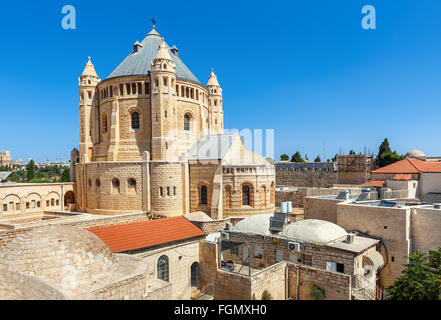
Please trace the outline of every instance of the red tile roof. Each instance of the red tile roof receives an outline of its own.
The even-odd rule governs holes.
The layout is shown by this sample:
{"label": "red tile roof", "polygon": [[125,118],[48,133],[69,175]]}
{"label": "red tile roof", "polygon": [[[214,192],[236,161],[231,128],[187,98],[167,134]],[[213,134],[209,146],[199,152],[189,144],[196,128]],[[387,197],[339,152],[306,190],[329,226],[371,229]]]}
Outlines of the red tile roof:
{"label": "red tile roof", "polygon": [[408,181],[412,180],[412,174],[399,174],[395,175],[392,179],[393,180]]}
{"label": "red tile roof", "polygon": [[176,241],[189,239],[207,234],[201,230],[185,218],[181,216],[131,223],[85,229],[96,235],[107,244],[112,252],[123,252],[131,250],[146,248]]}
{"label": "red tile roof", "polygon": [[441,172],[441,162],[436,162],[422,161],[417,159],[411,158],[406,158],[406,159],[399,161],[387,166],[378,169],[373,171],[372,173],[397,174],[417,174],[421,172]]}
{"label": "red tile roof", "polygon": [[373,181],[369,181],[362,184],[362,186],[371,186],[376,187],[380,186],[381,187],[385,185],[385,181],[383,180],[371,180]]}

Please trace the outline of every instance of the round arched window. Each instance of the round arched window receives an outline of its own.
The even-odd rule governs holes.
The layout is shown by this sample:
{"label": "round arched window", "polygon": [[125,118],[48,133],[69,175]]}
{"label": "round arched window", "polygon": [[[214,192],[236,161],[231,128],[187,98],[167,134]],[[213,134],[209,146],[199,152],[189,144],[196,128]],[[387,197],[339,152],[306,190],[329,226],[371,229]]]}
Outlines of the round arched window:
{"label": "round arched window", "polygon": [[91,185],[91,179],[89,177],[88,182],[89,188]]}
{"label": "round arched window", "polygon": [[207,204],[207,198],[208,200],[207,193],[207,188],[204,184],[202,187],[201,185],[200,192],[200,204]]}
{"label": "round arched window", "polygon": [[96,182],[96,186],[99,187],[100,187],[100,180],[98,177],[95,182]]}
{"label": "round arched window", "polygon": [[190,131],[190,124],[191,118],[189,114],[185,114],[184,117],[184,130],[186,131]]}
{"label": "round arched window", "polygon": [[139,129],[139,113],[135,111],[131,113],[131,128],[134,129]]}
{"label": "round arched window", "polygon": [[118,188],[119,188],[120,184],[120,181],[117,179],[113,179],[112,183],[113,187]]}
{"label": "round arched window", "polygon": [[159,258],[157,264],[157,278],[168,282],[169,280],[169,261],[168,257],[164,255]]}
{"label": "round arched window", "polygon": [[136,180],[132,178],[129,178],[128,181],[128,186],[131,187],[136,187]]}

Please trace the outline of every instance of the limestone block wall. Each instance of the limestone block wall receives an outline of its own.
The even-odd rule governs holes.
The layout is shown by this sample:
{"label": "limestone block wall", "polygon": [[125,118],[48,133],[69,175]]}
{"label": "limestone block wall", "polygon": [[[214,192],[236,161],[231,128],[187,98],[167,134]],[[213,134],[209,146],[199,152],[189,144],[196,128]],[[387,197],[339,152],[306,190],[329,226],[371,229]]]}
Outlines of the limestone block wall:
{"label": "limestone block wall", "polygon": [[335,183],[337,183],[337,171],[319,170],[292,170],[283,168],[281,169],[278,168],[276,171],[276,185],[279,186],[283,185],[286,186],[311,187],[322,187],[331,186]]}
{"label": "limestone block wall", "polygon": [[417,207],[412,209],[411,225],[412,241],[412,251],[414,252],[418,250],[426,254],[429,250],[438,250],[441,246],[441,232],[438,230],[441,230],[441,210],[437,209],[425,207]]}
{"label": "limestone block wall", "polygon": [[286,273],[286,263],[282,262],[271,266],[252,275],[251,278],[251,300],[262,300],[262,296],[265,290],[270,294],[272,300],[286,300],[286,286],[287,282]]}
{"label": "limestone block wall", "polygon": [[168,257],[169,265],[169,282],[171,285],[171,295],[168,299],[190,299],[192,294],[191,279],[191,266],[194,262],[199,263],[199,240],[189,241],[178,244],[172,246],[168,246],[135,254],[135,256],[142,258],[146,262],[147,266],[146,275],[148,279],[157,279],[158,272],[157,267],[158,259],[162,256]]}
{"label": "limestone block wall", "polygon": [[[231,260],[236,264],[243,264],[243,251],[248,249],[243,248],[248,246],[250,261],[250,265],[254,268],[266,268],[283,260],[295,263],[307,264],[307,258],[310,262],[310,266],[319,269],[326,269],[326,262],[332,262],[344,264],[344,272],[347,274],[354,274],[354,262],[355,254],[323,245],[318,245],[310,243],[300,243],[300,252],[295,252],[288,250],[288,242],[292,240],[254,235],[230,232],[230,241],[242,243],[238,246],[236,252],[230,248],[226,249],[222,251],[222,256],[224,260]],[[263,254],[255,254],[259,249]],[[277,254],[281,258],[278,262],[277,258]],[[225,239],[223,242],[227,242]]]}
{"label": "limestone block wall", "polygon": [[184,177],[185,173],[185,164],[178,162],[168,162],[154,161],[150,163],[151,189],[151,210],[153,214],[157,214],[165,216],[173,216],[185,214],[185,203],[186,199],[185,190],[185,181]]}
{"label": "limestone block wall", "polygon": [[[251,215],[266,213],[273,214],[275,207],[275,177],[273,173],[267,172],[260,173],[258,168],[244,168],[244,172],[240,171],[233,174],[227,173],[223,173],[224,217],[234,216]],[[247,184],[250,188],[251,205],[242,205],[242,187]]]}
{"label": "limestone block wall", "polygon": [[214,243],[209,242],[205,241],[200,241],[199,246],[199,260],[200,264],[199,273],[199,287],[202,292],[209,294],[213,294],[213,287],[217,272],[218,258],[218,246]]}
{"label": "limestone block wall", "polygon": [[100,214],[109,214],[135,212],[143,211],[143,189],[145,182],[142,178],[142,162],[88,162],[77,165],[77,181],[81,181],[78,203],[80,211]]}
{"label": "limestone block wall", "polygon": [[411,208],[388,208],[375,206],[342,204],[337,204],[337,224],[347,230],[353,230],[381,239],[386,247],[386,251],[383,256],[386,256],[385,265],[381,270],[380,275],[380,285],[384,287],[391,285],[396,278],[400,276],[403,269],[403,264],[407,264],[408,259],[404,257],[410,254],[412,245],[410,229],[411,227]]}
{"label": "limestone block wall", "polygon": [[[199,164],[190,164],[190,211],[202,211],[206,213],[211,216],[211,212],[213,193],[213,182],[215,174],[221,171],[220,164],[214,163],[203,164],[197,163]],[[207,204],[201,204],[201,187],[203,186],[207,187]]]}
{"label": "limestone block wall", "polygon": [[311,290],[315,285],[325,290],[326,300],[351,300],[351,275],[334,272],[288,263],[287,266],[288,270],[289,298],[293,300],[314,300],[311,296]]}
{"label": "limestone block wall", "polygon": [[346,184],[359,185],[364,183],[370,180],[371,175],[370,171],[338,171],[337,174],[337,183],[340,184]]}
{"label": "limestone block wall", "polygon": [[314,219],[325,220],[337,224],[337,204],[342,203],[342,200],[334,199],[328,199],[324,197],[307,197],[304,199],[305,203],[304,213],[305,215],[305,219]]}
{"label": "limestone block wall", "polygon": [[75,198],[76,187],[75,183],[47,183],[39,184],[21,184],[0,186],[0,218],[3,217],[7,218],[15,216],[25,216],[30,214],[41,213],[45,211],[57,210],[64,211],[64,197],[69,192],[73,193]]}
{"label": "limestone block wall", "polygon": [[252,297],[251,285],[251,281],[250,277],[243,275],[222,270],[219,269],[217,272],[214,284],[214,300],[250,300]]}

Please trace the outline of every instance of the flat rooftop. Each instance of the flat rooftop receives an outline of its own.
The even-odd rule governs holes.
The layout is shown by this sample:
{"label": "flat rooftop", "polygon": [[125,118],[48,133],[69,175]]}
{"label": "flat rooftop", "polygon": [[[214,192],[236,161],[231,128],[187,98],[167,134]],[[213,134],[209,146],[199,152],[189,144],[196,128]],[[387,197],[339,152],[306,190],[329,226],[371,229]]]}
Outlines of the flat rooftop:
{"label": "flat rooftop", "polygon": [[375,239],[365,237],[355,236],[354,235],[354,239],[352,243],[347,243],[344,239],[340,239],[330,243],[326,244],[326,246],[343,250],[355,253],[359,253],[375,245],[380,241]]}

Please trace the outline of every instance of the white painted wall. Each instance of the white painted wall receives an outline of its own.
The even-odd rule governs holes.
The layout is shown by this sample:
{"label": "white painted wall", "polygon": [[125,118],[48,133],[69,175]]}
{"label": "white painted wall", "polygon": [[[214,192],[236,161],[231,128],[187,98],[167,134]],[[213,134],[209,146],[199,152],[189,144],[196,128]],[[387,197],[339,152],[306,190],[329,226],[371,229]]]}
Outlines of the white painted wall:
{"label": "white painted wall", "polygon": [[441,173],[421,173],[420,184],[420,195],[424,195],[430,192],[441,193]]}

